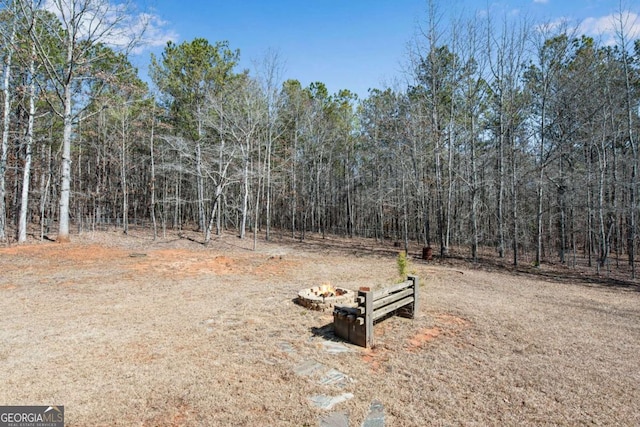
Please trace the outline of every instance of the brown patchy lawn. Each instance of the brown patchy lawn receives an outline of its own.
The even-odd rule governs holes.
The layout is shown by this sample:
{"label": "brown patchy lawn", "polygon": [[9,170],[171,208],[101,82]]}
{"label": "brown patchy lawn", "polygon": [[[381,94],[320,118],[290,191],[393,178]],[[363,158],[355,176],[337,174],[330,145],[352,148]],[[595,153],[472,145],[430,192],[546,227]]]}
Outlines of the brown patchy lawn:
{"label": "brown patchy lawn", "polygon": [[[203,248],[196,235],[152,241],[148,235],[105,232],[74,235],[71,244],[38,243],[0,248],[0,405],[65,405],[67,426],[317,426],[325,411],[312,405],[308,397],[321,394],[333,396],[349,393],[355,396],[332,409],[348,414],[352,426],[360,426],[375,399],[383,404],[387,426],[476,425],[640,425],[640,294],[637,285],[582,277],[569,270],[513,271],[480,269],[466,263],[443,264],[412,259],[411,269],[421,278],[420,315],[414,320],[391,318],[376,326],[376,346],[372,351],[349,345],[349,353],[329,354],[323,344],[330,336],[331,313],[311,312],[292,301],[300,289],[328,282],[350,288],[391,284],[398,279],[393,247],[360,240],[310,238],[306,243],[282,239],[269,243],[260,240],[257,251],[251,251],[252,242],[226,236]],[[343,372],[350,380],[342,386],[320,384],[317,377],[296,374],[295,369],[308,360]]]}

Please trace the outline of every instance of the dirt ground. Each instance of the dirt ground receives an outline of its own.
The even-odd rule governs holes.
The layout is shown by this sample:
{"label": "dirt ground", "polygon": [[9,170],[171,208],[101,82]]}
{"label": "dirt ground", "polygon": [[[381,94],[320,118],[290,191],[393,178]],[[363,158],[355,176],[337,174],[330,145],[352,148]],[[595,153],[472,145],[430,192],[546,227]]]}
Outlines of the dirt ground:
{"label": "dirt ground", "polygon": [[[390,284],[398,280],[394,248],[369,241],[310,238],[304,243],[280,238],[268,243],[261,240],[254,252],[250,241],[226,235],[205,248],[195,235],[173,236],[153,242],[149,235],[103,232],[74,235],[71,244],[41,242],[0,247],[0,405],[64,405],[66,426],[317,426],[325,415],[336,412],[348,416],[351,426],[361,426],[373,402],[383,405],[386,426],[477,425],[640,425],[640,293],[634,284],[580,277],[569,271],[509,271],[479,267],[463,262],[448,264],[411,259],[410,270],[420,277],[420,313],[416,319],[390,318],[375,326],[376,347],[370,350],[332,340],[330,312],[313,312],[293,302],[300,289],[327,283],[353,289]],[[322,372],[301,373],[310,361],[326,370],[335,369],[344,375],[339,383],[323,382]],[[351,396],[328,411],[313,404],[313,396]],[[332,352],[329,343],[349,351]]]}

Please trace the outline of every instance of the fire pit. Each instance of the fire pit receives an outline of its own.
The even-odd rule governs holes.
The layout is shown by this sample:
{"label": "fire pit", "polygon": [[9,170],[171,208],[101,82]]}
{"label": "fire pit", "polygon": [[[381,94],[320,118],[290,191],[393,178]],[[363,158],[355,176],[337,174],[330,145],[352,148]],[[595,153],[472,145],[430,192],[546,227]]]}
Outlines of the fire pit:
{"label": "fire pit", "polygon": [[355,293],[354,291],[342,288],[336,288],[330,285],[323,285],[302,290],[298,294],[297,302],[303,306],[313,310],[323,311],[327,309],[331,309],[336,305],[349,305],[354,303],[355,299]]}

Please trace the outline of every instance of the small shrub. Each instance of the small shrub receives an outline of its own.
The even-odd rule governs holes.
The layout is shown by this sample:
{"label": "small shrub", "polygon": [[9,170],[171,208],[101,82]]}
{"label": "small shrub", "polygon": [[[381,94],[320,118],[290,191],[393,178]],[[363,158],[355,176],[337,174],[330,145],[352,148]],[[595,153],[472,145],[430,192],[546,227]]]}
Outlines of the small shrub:
{"label": "small shrub", "polygon": [[402,251],[398,253],[397,261],[398,271],[401,280],[405,280],[406,279],[409,266],[409,260],[406,251]]}

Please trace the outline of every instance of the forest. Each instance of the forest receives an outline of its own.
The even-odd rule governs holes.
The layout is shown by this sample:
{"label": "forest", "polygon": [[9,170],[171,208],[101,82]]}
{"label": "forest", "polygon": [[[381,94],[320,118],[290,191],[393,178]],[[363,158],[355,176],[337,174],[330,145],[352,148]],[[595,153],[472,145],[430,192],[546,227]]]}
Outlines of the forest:
{"label": "forest", "polygon": [[142,34],[133,34],[125,11],[104,0],[73,0],[42,3],[23,0],[2,0],[0,14],[2,70],[2,141],[0,163],[0,241],[20,243],[49,236],[65,243],[76,230],[148,228],[158,238],[169,230],[197,229],[205,245],[220,233],[235,233],[242,239],[274,238],[283,235],[303,240],[309,234],[361,237],[434,248],[437,256],[446,257],[453,248],[460,248],[474,261],[486,252],[515,265],[525,262],[538,266],[546,262],[621,270],[635,279],[639,213],[640,41],[631,39],[627,13],[616,14],[616,40],[608,44],[582,34],[568,24],[543,24],[490,16],[446,22],[431,3],[407,54],[406,81],[391,87],[371,88],[365,98],[345,89],[331,94],[321,81],[305,86],[283,74],[279,56],[268,52],[253,71],[239,68],[240,52],[231,42],[201,39],[167,44],[161,55],[150,55],[149,82],[144,81],[129,59],[134,46],[143,42]]}

